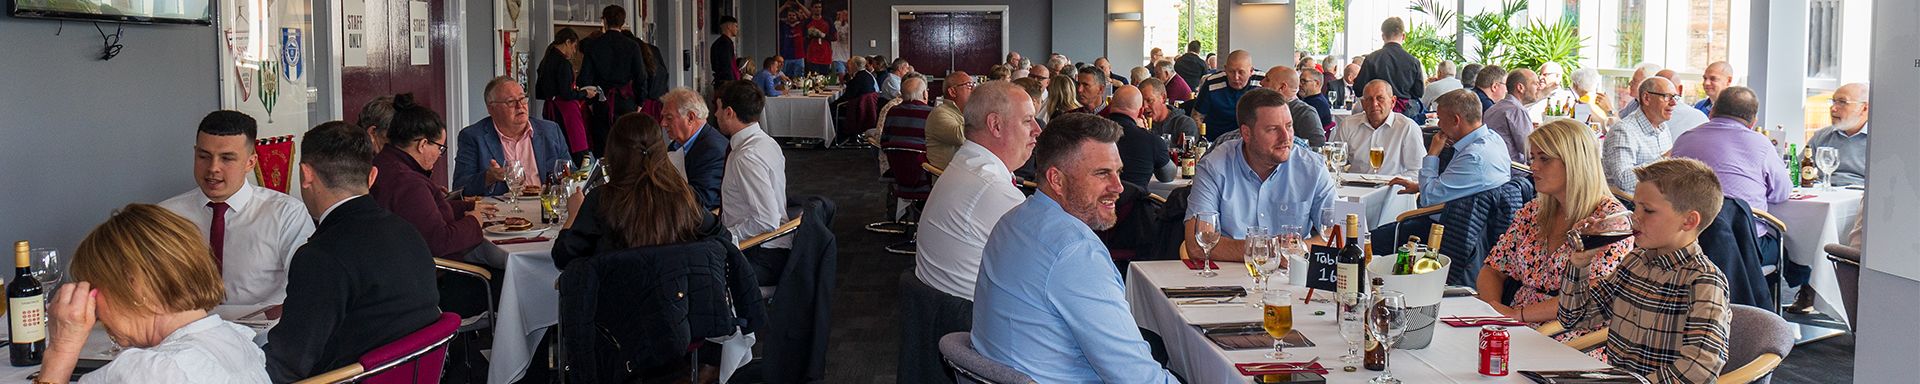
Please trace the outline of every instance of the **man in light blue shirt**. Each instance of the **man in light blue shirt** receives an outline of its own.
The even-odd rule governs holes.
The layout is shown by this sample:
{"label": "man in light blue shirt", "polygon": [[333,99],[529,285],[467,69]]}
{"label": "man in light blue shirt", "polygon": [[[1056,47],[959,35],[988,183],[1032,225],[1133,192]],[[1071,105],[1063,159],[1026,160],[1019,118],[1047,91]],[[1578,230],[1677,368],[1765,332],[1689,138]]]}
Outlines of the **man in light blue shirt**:
{"label": "man in light blue shirt", "polygon": [[[1423,167],[1419,175],[1419,183],[1400,178],[1392,179],[1391,184],[1404,187],[1402,194],[1419,193],[1418,204],[1423,208],[1495,188],[1511,180],[1511,164],[1505,142],[1481,123],[1478,96],[1463,90],[1458,90],[1441,96],[1437,101],[1439,105],[1437,113],[1442,134],[1435,136],[1430,144],[1428,155],[1423,158]],[[1439,154],[1450,145],[1456,152],[1445,168],[1441,167]]]}
{"label": "man in light blue shirt", "polygon": [[[1198,164],[1188,202],[1187,233],[1193,233],[1199,225],[1217,228],[1222,237],[1210,254],[1213,260],[1239,261],[1243,259],[1246,227],[1263,226],[1276,233],[1282,225],[1298,225],[1305,231],[1327,222],[1322,209],[1333,207],[1335,197],[1335,186],[1323,158],[1309,149],[1309,143],[1295,138],[1288,99],[1280,92],[1267,88],[1250,90],[1238,100],[1236,115],[1240,125],[1241,138],[1227,141],[1215,147]],[[1189,235],[1184,242],[1189,255],[1203,255],[1202,249]],[[1204,223],[1195,218],[1199,213],[1218,213],[1217,223]]]}
{"label": "man in light blue shirt", "polygon": [[777,97],[783,95],[783,91],[778,85],[787,80],[786,76],[782,75],[777,75],[783,67],[784,59],[778,56],[767,57],[763,62],[763,68],[761,71],[754,75],[753,80],[756,85],[765,93],[767,97]]}
{"label": "man in light blue shirt", "polygon": [[1117,220],[1114,205],[1123,189],[1119,176],[1122,166],[1116,144],[1122,132],[1116,123],[1092,115],[1070,114],[1054,120],[1040,136],[1034,152],[1041,177],[1040,191],[1006,213],[993,228],[986,243],[974,295],[972,344],[981,354],[1044,383],[1178,383],[1177,379],[1152,358],[1149,344],[1143,340],[1126,302],[1121,277],[1113,266],[1110,255],[1093,231],[1109,229]]}

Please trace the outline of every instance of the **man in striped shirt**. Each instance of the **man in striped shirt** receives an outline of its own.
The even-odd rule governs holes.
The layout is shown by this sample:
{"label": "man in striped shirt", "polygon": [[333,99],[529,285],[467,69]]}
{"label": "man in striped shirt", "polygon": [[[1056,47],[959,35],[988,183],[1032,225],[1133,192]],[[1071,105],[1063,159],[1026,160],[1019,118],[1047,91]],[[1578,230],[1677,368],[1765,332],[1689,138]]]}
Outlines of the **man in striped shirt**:
{"label": "man in striped shirt", "polygon": [[1609,325],[1606,355],[1610,364],[1617,368],[1639,374],[1656,383],[1711,383],[1716,381],[1727,358],[1729,311],[1726,279],[1713,263],[1705,257],[1695,240],[1719,213],[1722,197],[1719,182],[1712,169],[1695,159],[1671,159],[1634,169],[1639,181],[1633,218],[1636,247],[1621,263],[1617,270],[1590,288],[1586,271],[1598,250],[1577,253],[1568,259],[1558,317],[1570,329]]}

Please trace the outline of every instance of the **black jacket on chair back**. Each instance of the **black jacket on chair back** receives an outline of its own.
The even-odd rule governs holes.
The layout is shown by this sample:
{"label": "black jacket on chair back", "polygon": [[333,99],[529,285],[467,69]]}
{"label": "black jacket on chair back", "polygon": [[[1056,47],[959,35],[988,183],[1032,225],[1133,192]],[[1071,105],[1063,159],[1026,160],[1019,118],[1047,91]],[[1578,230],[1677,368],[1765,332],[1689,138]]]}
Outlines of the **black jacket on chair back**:
{"label": "black jacket on chair back", "polygon": [[287,297],[280,322],[270,330],[265,350],[268,374],[275,383],[293,382],[355,363],[364,354],[409,335],[437,321],[441,312],[432,256],[425,241],[410,223],[379,207],[371,196],[358,196],[342,202],[322,219],[307,242],[296,250],[287,274]]}

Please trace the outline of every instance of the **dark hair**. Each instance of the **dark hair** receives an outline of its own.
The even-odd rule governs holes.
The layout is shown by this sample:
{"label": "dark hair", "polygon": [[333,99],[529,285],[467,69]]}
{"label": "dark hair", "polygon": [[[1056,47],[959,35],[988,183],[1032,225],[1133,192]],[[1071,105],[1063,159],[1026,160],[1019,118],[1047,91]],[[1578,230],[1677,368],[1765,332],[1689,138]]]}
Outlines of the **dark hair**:
{"label": "dark hair", "polygon": [[688,242],[698,238],[703,219],[703,212],[686,180],[670,163],[662,129],[657,121],[642,113],[628,113],[617,120],[609,131],[607,150],[608,172],[611,181],[605,186],[598,211],[621,244],[627,248]]}
{"label": "dark hair", "polygon": [[609,5],[604,7],[602,13],[603,25],[612,28],[624,26],[626,22],[627,14],[624,8],[618,5]]}
{"label": "dark hair", "polygon": [[1459,76],[1462,84],[1477,84],[1476,80],[1478,76],[1478,72],[1483,68],[1482,64],[1475,63],[1464,66],[1460,71]]}
{"label": "dark hair", "polygon": [[375,151],[364,129],[353,124],[337,120],[323,123],[307,131],[300,141],[301,163],[312,167],[322,183],[331,190],[362,194],[368,190],[367,180],[373,167]]}
{"label": "dark hair", "polygon": [[1389,17],[1382,23],[1381,30],[1383,35],[1387,37],[1404,36],[1406,31],[1404,21],[1398,17]]}
{"label": "dark hair", "polygon": [[579,40],[579,34],[570,28],[564,28],[555,33],[552,44],[556,46],[568,42],[574,42]]}
{"label": "dark hair", "polygon": [[1523,68],[1510,71],[1505,79],[1507,80],[1506,89],[1511,93],[1519,93],[1519,88],[1523,86],[1531,86],[1538,76]]}
{"label": "dark hair", "polygon": [[227,136],[242,135],[247,139],[250,149],[252,143],[257,137],[257,121],[248,115],[237,111],[227,110],[218,110],[205,115],[198,126],[198,132],[216,136]]}
{"label": "dark hair", "polygon": [[1052,119],[1039,136],[1033,152],[1038,173],[1045,175],[1045,170],[1062,166],[1080,157],[1079,147],[1083,141],[1092,140],[1102,143],[1116,143],[1123,133],[1118,124],[1106,118],[1084,113],[1068,113]]}
{"label": "dark hair", "polygon": [[723,26],[727,24],[733,23],[737,23],[739,21],[736,17],[729,15],[723,15],[719,20],[718,25]]}
{"label": "dark hair", "polygon": [[1749,88],[1741,86],[1733,86],[1720,91],[1711,108],[1712,115],[1716,117],[1728,117],[1742,120],[1747,124],[1753,124],[1758,111],[1758,101],[1754,92]]}
{"label": "dark hair", "polygon": [[779,62],[783,62],[784,58],[778,55],[774,55],[763,59],[762,66],[763,70],[771,71],[774,64]]}
{"label": "dark hair", "polygon": [[762,90],[752,82],[747,80],[734,80],[721,85],[716,94],[716,115],[721,108],[729,108],[733,110],[738,120],[743,123],[754,123],[758,122],[766,101],[765,95]]}
{"label": "dark hair", "polygon": [[404,93],[395,96],[393,103],[394,113],[386,130],[387,141],[389,145],[400,146],[413,141],[423,139],[434,140],[445,136],[445,124],[440,115],[427,107],[416,104],[412,93]]}
{"label": "dark hair", "polygon": [[360,112],[355,124],[363,128],[371,128],[375,130],[374,134],[383,137],[395,112],[393,105],[394,96],[387,95],[373,98],[365,104]]}
{"label": "dark hair", "polygon": [[1279,92],[1270,88],[1255,88],[1242,95],[1236,104],[1236,123],[1242,126],[1251,126],[1257,123],[1257,112],[1258,108],[1279,107],[1283,108],[1287,106],[1286,97]]}
{"label": "dark hair", "polygon": [[1491,88],[1494,84],[1505,81],[1508,75],[1508,71],[1498,65],[1486,65],[1480,69],[1474,83],[1474,88]]}
{"label": "dark hair", "polygon": [[1197,53],[1201,50],[1201,45],[1199,41],[1195,40],[1190,40],[1186,45],[1186,51],[1189,52]]}

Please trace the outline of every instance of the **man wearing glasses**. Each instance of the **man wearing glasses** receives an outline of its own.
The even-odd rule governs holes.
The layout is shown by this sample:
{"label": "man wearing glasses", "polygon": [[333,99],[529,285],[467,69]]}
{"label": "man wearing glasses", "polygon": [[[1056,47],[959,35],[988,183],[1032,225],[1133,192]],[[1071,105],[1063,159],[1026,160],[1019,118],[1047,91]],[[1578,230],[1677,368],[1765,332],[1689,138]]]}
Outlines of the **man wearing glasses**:
{"label": "man wearing glasses", "polygon": [[554,171],[552,168],[557,160],[570,159],[567,144],[557,123],[547,120],[529,117],[527,96],[520,84],[511,77],[501,76],[488,81],[483,93],[489,116],[459,131],[459,141],[452,187],[468,196],[495,196],[520,191],[510,191],[506,182],[512,162],[519,162],[526,173],[522,175],[528,186],[539,186],[544,176]]}
{"label": "man wearing glasses", "polygon": [[962,71],[954,71],[944,81],[945,99],[928,115],[925,131],[927,146],[927,162],[937,168],[944,170],[962,145],[966,142],[964,131],[966,121],[962,111],[972,90],[978,85],[970,75]]}
{"label": "man wearing glasses", "polygon": [[1642,82],[1634,97],[1641,102],[1641,107],[1623,117],[1609,129],[1601,146],[1604,173],[1610,186],[1632,193],[1639,182],[1633,169],[1661,160],[1672,147],[1677,133],[1669,127],[1675,109],[1678,92],[1670,81],[1661,77],[1653,77]]}

